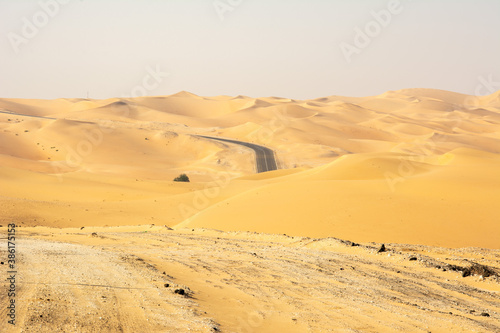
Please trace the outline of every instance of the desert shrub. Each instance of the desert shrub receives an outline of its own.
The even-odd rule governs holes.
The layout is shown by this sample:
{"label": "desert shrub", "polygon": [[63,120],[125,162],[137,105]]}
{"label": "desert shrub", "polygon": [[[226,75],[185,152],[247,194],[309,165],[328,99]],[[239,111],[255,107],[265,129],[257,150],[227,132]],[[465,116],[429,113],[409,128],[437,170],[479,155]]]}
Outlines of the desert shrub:
{"label": "desert shrub", "polygon": [[188,176],[186,174],[182,174],[177,177],[173,179],[175,180],[173,181],[182,182],[188,182],[190,181]]}

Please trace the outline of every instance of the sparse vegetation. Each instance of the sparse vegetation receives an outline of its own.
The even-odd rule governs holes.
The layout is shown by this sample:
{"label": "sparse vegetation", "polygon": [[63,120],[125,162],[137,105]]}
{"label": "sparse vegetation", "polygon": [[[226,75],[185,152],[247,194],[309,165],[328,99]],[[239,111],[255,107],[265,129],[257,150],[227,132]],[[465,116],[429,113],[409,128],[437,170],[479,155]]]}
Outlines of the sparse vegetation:
{"label": "sparse vegetation", "polygon": [[190,182],[189,178],[186,174],[182,174],[177,177],[173,179],[175,180],[173,181],[182,182]]}

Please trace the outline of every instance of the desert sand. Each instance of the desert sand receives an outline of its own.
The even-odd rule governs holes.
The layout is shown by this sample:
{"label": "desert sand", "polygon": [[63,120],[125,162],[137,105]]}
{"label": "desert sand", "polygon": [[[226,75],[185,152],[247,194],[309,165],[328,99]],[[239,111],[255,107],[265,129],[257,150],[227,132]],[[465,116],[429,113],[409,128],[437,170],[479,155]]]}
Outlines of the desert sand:
{"label": "desert sand", "polygon": [[[33,100],[0,98],[0,221],[3,238],[8,222],[18,225],[19,286],[18,331],[135,332],[146,326],[148,332],[214,331],[233,332],[389,332],[393,331],[438,332],[500,331],[499,271],[500,243],[500,175],[500,92],[480,97],[429,89],[406,89],[363,98],[335,96],[300,101],[281,97],[254,98],[245,96],[202,97],[186,92],[165,96],[132,98]],[[272,148],[279,170],[256,174],[254,151],[242,146],[203,138],[199,135],[238,140]],[[462,276],[461,268],[476,264],[486,265],[495,274]],[[192,180],[187,183],[171,181],[183,172]],[[187,295],[174,294],[174,288],[186,289]],[[376,253],[383,242],[389,251]],[[4,289],[0,297],[7,302]],[[361,246],[349,246],[348,240]]]}

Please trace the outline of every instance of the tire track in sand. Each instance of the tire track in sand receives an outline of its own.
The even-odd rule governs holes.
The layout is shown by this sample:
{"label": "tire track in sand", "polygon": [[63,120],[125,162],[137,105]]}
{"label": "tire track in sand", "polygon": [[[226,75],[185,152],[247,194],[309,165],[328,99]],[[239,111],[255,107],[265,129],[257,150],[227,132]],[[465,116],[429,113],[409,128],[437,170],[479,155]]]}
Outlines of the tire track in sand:
{"label": "tire track in sand", "polygon": [[[139,258],[131,255],[119,255],[88,246],[29,239],[19,239],[17,244],[21,259],[18,265],[17,325],[15,330],[9,325],[0,325],[0,332],[187,332],[212,332],[216,324],[208,318],[200,316],[194,310],[198,306],[192,298],[181,296],[173,293],[173,288],[165,288],[163,284],[173,282]],[[2,292],[0,302],[3,320],[8,296]]]}

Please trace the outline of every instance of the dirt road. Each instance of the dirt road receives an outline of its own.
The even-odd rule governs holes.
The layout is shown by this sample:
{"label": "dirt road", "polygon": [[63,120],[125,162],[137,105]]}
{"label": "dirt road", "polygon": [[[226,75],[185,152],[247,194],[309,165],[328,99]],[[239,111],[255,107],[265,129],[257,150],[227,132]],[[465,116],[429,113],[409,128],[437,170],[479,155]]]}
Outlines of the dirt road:
{"label": "dirt road", "polygon": [[[164,285],[169,279],[139,258],[127,253],[120,254],[95,248],[88,246],[31,239],[23,239],[18,241],[19,260],[16,303],[18,304],[16,330],[6,322],[6,306],[2,306],[0,313],[2,332],[188,332],[211,332],[214,325],[207,319],[194,313],[194,302],[190,299],[173,293],[175,286],[166,289]],[[5,288],[1,289],[2,305],[6,304]]]}

